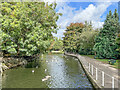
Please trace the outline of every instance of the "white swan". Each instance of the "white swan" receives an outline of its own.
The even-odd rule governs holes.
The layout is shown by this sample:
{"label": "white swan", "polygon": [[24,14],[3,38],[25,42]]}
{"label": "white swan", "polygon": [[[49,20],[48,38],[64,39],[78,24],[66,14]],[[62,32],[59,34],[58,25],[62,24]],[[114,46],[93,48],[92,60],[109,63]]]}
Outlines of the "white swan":
{"label": "white swan", "polygon": [[51,77],[52,76],[47,75],[46,77],[47,79]]}
{"label": "white swan", "polygon": [[51,76],[47,75],[46,77],[41,80],[44,81],[48,80]]}
{"label": "white swan", "polygon": [[47,79],[48,78],[44,78],[43,80],[42,78],[42,81],[46,81]]}
{"label": "white swan", "polygon": [[34,70],[32,70],[32,73],[34,73]]}
{"label": "white swan", "polygon": [[45,73],[47,70],[48,69],[45,69]]}

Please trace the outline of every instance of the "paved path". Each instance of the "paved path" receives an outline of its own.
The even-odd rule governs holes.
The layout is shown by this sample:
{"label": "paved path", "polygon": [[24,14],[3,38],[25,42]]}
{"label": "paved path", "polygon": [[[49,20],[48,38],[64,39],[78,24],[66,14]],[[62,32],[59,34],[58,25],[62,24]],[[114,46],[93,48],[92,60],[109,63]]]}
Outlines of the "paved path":
{"label": "paved path", "polygon": [[[116,78],[120,79],[120,77],[118,73],[119,73],[118,70],[119,69],[114,68],[109,64],[105,64],[99,61],[86,56],[84,56],[85,59],[96,67],[97,67],[108,74],[115,77]],[[112,73],[111,74],[111,72],[112,72]]]}
{"label": "paved path", "polygon": [[[89,66],[90,68],[90,72],[89,73],[91,74],[93,78],[97,83],[99,86],[103,86],[105,88],[113,88],[111,87],[119,88],[120,90],[120,75],[119,77],[120,73],[120,72],[117,71],[119,70],[112,67],[110,66],[112,65],[106,64],[105,64],[97,60],[90,58],[86,56],[82,56],[77,54],[70,54],[66,53],[67,55],[71,55],[79,58],[77,59],[80,59],[80,63],[81,61],[83,65],[84,63],[85,68],[89,71]],[[105,78],[103,82],[102,73],[103,71],[104,73],[104,78]],[[98,72],[97,76],[98,78],[96,81],[96,69],[97,67],[97,74]],[[114,77],[114,82],[112,82],[113,78],[111,77]],[[93,70],[92,68],[93,66]]]}

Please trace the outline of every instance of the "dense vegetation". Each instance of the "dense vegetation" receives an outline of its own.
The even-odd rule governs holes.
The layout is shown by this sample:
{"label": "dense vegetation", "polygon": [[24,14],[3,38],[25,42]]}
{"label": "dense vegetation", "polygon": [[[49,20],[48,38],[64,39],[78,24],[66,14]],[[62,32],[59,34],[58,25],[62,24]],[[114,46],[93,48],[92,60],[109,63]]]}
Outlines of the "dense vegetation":
{"label": "dense vegetation", "polygon": [[93,28],[90,21],[90,23],[85,22],[84,24],[82,23],[71,23],[69,27],[68,25],[66,32],[64,33],[65,37],[63,38],[64,46],[64,51],[69,52],[76,53],[76,52],[80,54],[87,55],[95,55],[95,58],[115,58],[113,59],[119,58],[120,48],[120,34],[118,36],[118,32],[119,34],[120,32],[119,18],[118,15],[116,8],[115,11],[112,15],[112,13],[110,10],[109,12],[104,23],[103,28],[97,29],[93,29]]}
{"label": "dense vegetation", "polygon": [[95,55],[96,58],[115,58],[113,59],[119,58],[120,54],[120,30],[119,19],[118,14],[116,8],[114,13],[112,14],[110,10],[104,22],[103,28],[98,29],[94,29],[91,22],[84,21],[86,22],[84,23],[72,23],[68,26],[66,27],[66,31],[64,34],[63,40],[56,38],[53,37],[52,33],[56,33],[58,28],[56,22],[61,14],[60,13],[56,13],[55,9],[56,7],[56,3],[55,3],[48,5],[47,3],[41,2],[23,2],[25,3],[17,2],[3,2],[5,3],[1,3],[0,14],[0,45],[1,43],[0,48],[4,54],[14,55],[21,56],[33,56],[44,52],[48,50],[62,50],[64,47],[64,51],[86,55]]}
{"label": "dense vegetation", "polygon": [[82,30],[84,25],[81,23],[71,23],[71,25],[67,27],[67,29],[65,33],[64,32],[65,37],[63,37],[64,49],[65,51],[70,52],[76,52],[78,50],[77,45],[78,47],[77,43],[78,39],[77,41],[79,35],[81,34]]}
{"label": "dense vegetation", "polygon": [[119,59],[120,57],[120,32],[117,36],[116,41],[117,46],[118,44],[118,49],[117,47],[116,51],[119,52]]}
{"label": "dense vegetation", "polygon": [[107,16],[102,29],[100,31],[98,37],[97,35],[95,42],[96,40],[96,43],[94,47],[94,50],[97,58],[117,58],[118,56],[118,52],[116,50],[118,47],[115,41],[119,30],[119,21],[118,23],[119,19],[118,14],[117,15],[117,11],[116,9],[114,13],[113,16],[111,11],[109,11],[109,14]]}
{"label": "dense vegetation", "polygon": [[25,3],[17,2],[3,2],[1,6],[0,21],[1,25],[0,29],[1,31],[0,39],[2,39],[0,43],[1,43],[0,48],[3,52],[5,54],[15,55],[20,56],[30,56],[37,55],[37,54],[45,52],[49,47],[50,46],[53,39],[53,37],[52,33],[56,33],[57,27],[56,21],[58,20],[60,13],[56,13],[55,11],[56,5],[56,3],[55,3],[48,5],[47,3],[41,2],[23,2]]}
{"label": "dense vegetation", "polygon": [[98,33],[97,30],[94,30],[91,24],[92,23],[88,23],[86,20],[85,24],[81,23],[71,23],[71,25],[67,27],[67,29],[65,33],[64,32],[65,37],[63,38],[64,46],[64,50],[68,52],[71,52],[83,54],[93,54],[94,38],[97,34]]}
{"label": "dense vegetation", "polygon": [[59,38],[55,37],[53,43],[51,44],[52,46],[50,50],[57,51],[62,51],[63,49],[63,41]]}

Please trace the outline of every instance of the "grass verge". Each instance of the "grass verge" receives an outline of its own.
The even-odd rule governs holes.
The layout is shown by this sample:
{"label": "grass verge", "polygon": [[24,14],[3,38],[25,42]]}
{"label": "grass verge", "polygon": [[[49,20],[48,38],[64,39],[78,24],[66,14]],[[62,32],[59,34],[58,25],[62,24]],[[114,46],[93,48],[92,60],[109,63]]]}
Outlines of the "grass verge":
{"label": "grass verge", "polygon": [[[110,65],[115,68],[120,69],[120,59],[118,59],[117,58],[116,63],[113,64],[115,65]],[[95,59],[96,60],[103,62],[101,63],[109,64],[108,60],[110,59]],[[91,58],[94,59],[94,58],[94,55],[80,55],[82,56],[86,56]]]}

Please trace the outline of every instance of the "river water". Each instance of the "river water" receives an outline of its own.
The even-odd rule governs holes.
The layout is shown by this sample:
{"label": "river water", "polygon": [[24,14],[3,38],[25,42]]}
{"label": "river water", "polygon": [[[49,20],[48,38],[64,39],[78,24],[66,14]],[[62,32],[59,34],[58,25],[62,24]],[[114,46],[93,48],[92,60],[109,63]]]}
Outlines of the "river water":
{"label": "river water", "polygon": [[[55,54],[49,55],[45,54],[42,56],[37,60],[36,61],[37,63],[28,64],[27,66],[24,66],[12,69],[5,71],[5,72],[2,78],[2,88],[93,88],[92,85],[85,74],[85,73],[82,68],[80,64],[77,59],[77,58],[72,57],[68,56],[64,56],[63,54]],[[46,79],[46,76],[48,76],[50,77]]]}

